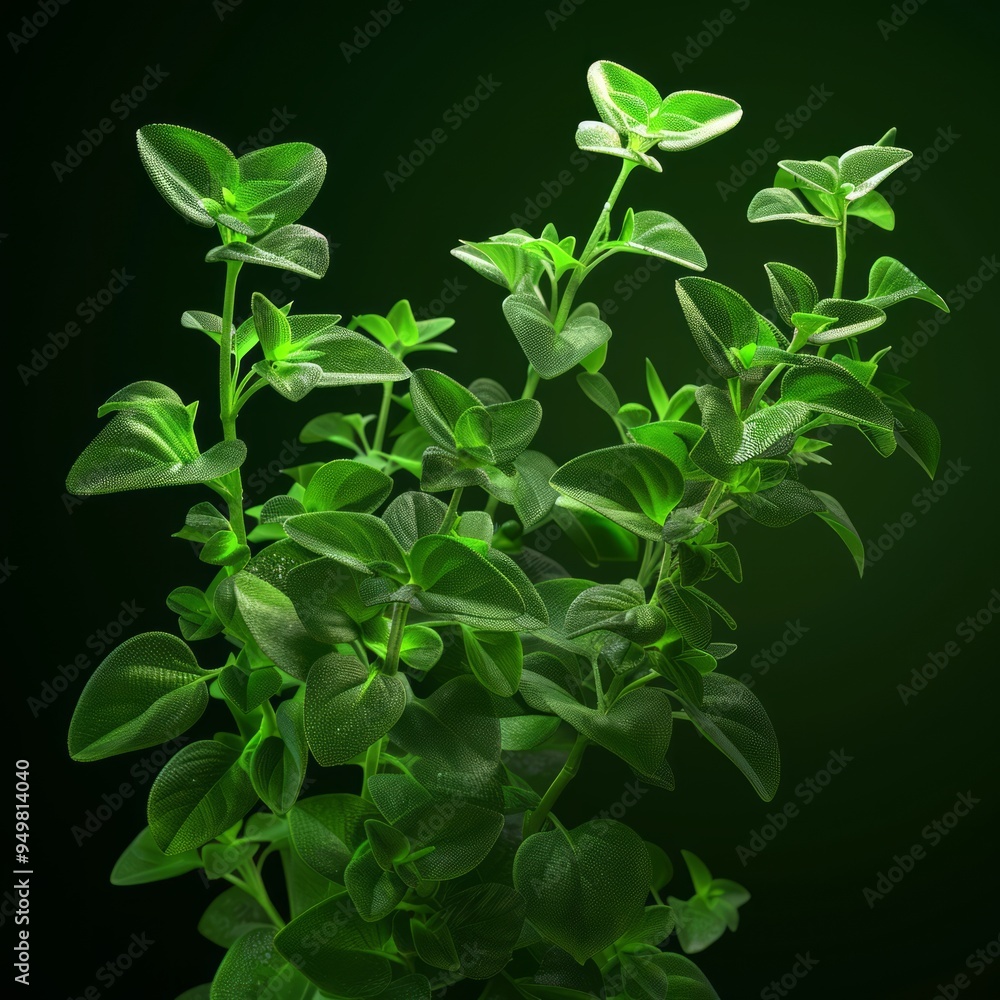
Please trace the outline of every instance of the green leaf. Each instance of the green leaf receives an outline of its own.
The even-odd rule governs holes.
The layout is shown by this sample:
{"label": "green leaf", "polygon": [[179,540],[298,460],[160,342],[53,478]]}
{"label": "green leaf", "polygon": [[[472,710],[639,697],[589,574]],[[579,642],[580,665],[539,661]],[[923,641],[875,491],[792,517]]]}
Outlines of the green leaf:
{"label": "green leaf", "polygon": [[254,324],[265,357],[269,360],[281,360],[290,353],[292,342],[292,333],[290,324],[285,313],[258,291],[252,294],[252,309]]}
{"label": "green leaf", "polygon": [[844,542],[853,557],[858,570],[859,576],[863,576],[865,560],[864,544],[851,520],[842,506],[834,497],[819,491],[813,491],[814,495],[821,501],[826,509],[815,512],[817,516],[831,527]]}
{"label": "green leaf", "polygon": [[853,185],[853,189],[845,195],[848,202],[854,201],[869,193],[888,176],[913,156],[911,151],[896,147],[875,145],[855,147],[839,157],[840,183]]}
{"label": "green leaf", "polygon": [[525,913],[525,903],[519,894],[509,886],[489,882],[448,894],[443,919],[451,934],[456,950],[462,975],[474,979],[487,979],[497,974],[508,964],[522,931]]}
{"label": "green leaf", "polygon": [[512,560],[501,552],[482,546],[482,550],[472,546],[469,541],[438,535],[422,537],[414,546],[407,559],[413,584],[420,589],[397,598],[392,594],[389,599],[406,599],[414,608],[434,616],[445,615],[469,625],[487,630],[512,629],[530,630],[545,625],[545,610],[532,584]]}
{"label": "green leaf", "polygon": [[830,194],[836,194],[839,187],[839,181],[838,172],[830,164],[820,161],[782,160],[778,162],[779,168],[787,172],[797,182],[796,186]]}
{"label": "green leaf", "polygon": [[658,173],[662,172],[662,166],[655,158],[622,141],[622,137],[615,128],[604,122],[587,120],[579,123],[575,137],[576,146],[584,151],[609,155],[639,164]]}
{"label": "green leaf", "polygon": [[206,262],[235,261],[275,267],[313,278],[322,278],[329,266],[329,247],[325,236],[314,230],[298,224],[292,224],[270,231],[255,243],[234,241],[210,250],[205,257]]}
{"label": "green leaf", "polygon": [[157,189],[168,203],[185,218],[201,226],[212,227],[216,221],[205,209],[202,200],[208,198],[220,203],[224,201],[223,187],[231,189],[238,187],[239,168],[233,153],[219,141],[199,132],[179,126],[157,124],[143,126],[137,133],[139,155],[146,170]]}
{"label": "green leaf", "polygon": [[941,454],[941,439],[937,426],[928,415],[919,410],[893,406],[895,422],[894,434],[897,442],[933,480]]}
{"label": "green leaf", "polygon": [[757,342],[759,334],[758,316],[746,300],[735,291],[710,279],[686,277],[677,280],[675,287],[686,320],[697,345],[710,365],[725,377],[733,377],[738,373],[731,360],[731,349],[740,349]]}
{"label": "green leaf", "polygon": [[888,201],[878,191],[871,191],[855,201],[847,202],[847,215],[863,218],[888,231],[893,231],[895,224],[895,218],[894,211]]}
{"label": "green leaf", "polygon": [[386,734],[396,723],[402,713],[406,699],[406,686],[398,675],[389,676],[365,667],[357,657],[331,653],[317,660],[310,671],[305,699],[305,731],[310,750],[321,766],[332,766],[348,762]]}
{"label": "green leaf", "polygon": [[66,481],[67,491],[80,495],[90,495],[164,486],[212,482],[239,468],[246,456],[246,446],[238,440],[221,442],[201,454],[192,429],[197,403],[186,406],[168,386],[149,381],[133,383],[113,395],[98,411],[99,416],[120,410],[87,447],[71,468]]}
{"label": "green leaf", "polygon": [[649,857],[644,842],[627,826],[612,820],[592,820],[569,831],[556,830],[530,835],[518,848],[513,867],[514,886],[525,900],[527,918],[546,938],[570,953],[580,965],[610,945],[641,918],[649,888],[651,871]]}
{"label": "green leaf", "polygon": [[517,690],[521,675],[523,656],[521,641],[517,633],[509,632],[476,630],[463,625],[461,631],[468,666],[479,681],[487,690],[504,697],[512,696]]}
{"label": "green leaf", "polygon": [[707,260],[701,247],[687,229],[673,217],[658,211],[641,211],[634,214],[632,236],[626,241],[613,241],[602,244],[603,248],[618,251],[639,253],[667,260],[700,271],[707,267]]}
{"label": "green leaf", "polygon": [[504,314],[529,362],[542,378],[551,379],[566,372],[610,339],[612,330],[596,316],[578,310],[571,315],[562,330],[557,332],[547,309],[535,293],[519,291],[507,297],[503,303]]}
{"label": "green leaf", "polygon": [[431,369],[418,369],[411,375],[410,392],[414,416],[440,447],[453,450],[457,448],[455,434],[456,428],[462,415],[472,409],[483,410],[478,398],[466,388],[447,376]]}
{"label": "green leaf", "polygon": [[303,142],[279,144],[252,151],[238,157],[239,184],[235,191],[237,212],[244,213],[257,234],[268,228],[282,227],[296,221],[312,203],[326,176],[326,159],[322,152],[313,145]]}
{"label": "green leaf", "polygon": [[658,451],[644,445],[628,444],[603,449],[578,457],[565,464],[552,476],[551,483],[556,490],[575,501],[589,507],[640,537],[660,539],[665,518],[681,499],[683,491],[683,479],[677,467]]}
{"label": "green leaf", "polygon": [[342,883],[347,865],[356,850],[366,840],[365,821],[379,817],[379,812],[372,803],[355,795],[337,793],[313,796],[299,800],[289,813],[289,828],[296,851],[310,868],[332,882]]}
{"label": "green leaf", "polygon": [[267,666],[253,669],[243,665],[233,663],[224,668],[218,679],[219,686],[225,696],[244,714],[248,714],[279,691],[283,682],[280,674],[275,668]]}
{"label": "green leaf", "polygon": [[663,691],[647,688],[633,690],[619,697],[606,713],[580,704],[575,698],[553,681],[530,670],[524,670],[519,690],[526,703],[535,710],[557,715],[572,726],[575,730],[618,756],[641,773],[654,773],[662,763],[670,743],[672,727],[669,703]]}
{"label": "green leaf", "polygon": [[365,843],[353,856],[344,873],[344,883],[359,914],[365,921],[378,921],[391,914],[409,890],[406,884],[393,870],[385,871],[378,863],[369,844]]}
{"label": "green leaf", "polygon": [[202,864],[198,851],[194,849],[170,856],[163,853],[157,845],[148,827],[144,827],[117,860],[110,876],[111,883],[115,885],[135,885],[168,879],[201,868]]}
{"label": "green leaf", "polygon": [[147,811],[151,833],[158,846],[168,855],[175,855],[200,846],[231,827],[245,816],[258,799],[250,779],[240,764],[240,752],[216,741],[198,741],[185,746],[169,760],[157,776],[150,791]]}
{"label": "green leaf", "polygon": [[809,513],[813,513],[824,509],[823,503],[806,487],[797,481],[787,479],[774,486],[756,493],[733,493],[732,498],[751,519],[772,528],[784,527]]}
{"label": "green leaf", "polygon": [[253,752],[250,764],[250,775],[257,794],[274,813],[284,815],[294,806],[304,782],[308,761],[308,752],[303,715],[303,706],[300,701],[288,699],[281,703],[275,712],[278,734],[265,737]]}
{"label": "green leaf", "polygon": [[541,273],[543,265],[539,257],[522,249],[523,245],[532,241],[532,237],[522,230],[514,230],[502,236],[492,237],[489,241],[479,242],[461,241],[463,245],[450,252],[485,277],[512,291],[526,278],[533,283]]}
{"label": "green leaf", "polygon": [[776,310],[788,326],[796,326],[791,316],[795,313],[813,313],[820,296],[810,276],[787,264],[772,262],[765,265]]}
{"label": "green leaf", "polygon": [[304,444],[328,441],[359,453],[363,450],[361,446],[365,425],[373,420],[374,416],[364,417],[360,414],[327,413],[313,419],[308,422],[300,434],[299,440]]}
{"label": "green leaf", "polygon": [[185,732],[200,718],[209,700],[206,683],[213,675],[200,668],[193,653],[183,641],[167,633],[151,632],[131,637],[113,650],[99,665],[81,693],[70,724],[68,742],[70,755],[76,760],[89,761],[161,744]]}
{"label": "green leaf", "polygon": [[419,538],[428,535],[438,534],[443,523],[447,509],[446,505],[436,498],[424,493],[409,491],[394,498],[383,513],[382,518],[404,552],[411,550]]}
{"label": "green leaf", "polygon": [[284,527],[288,536],[310,551],[334,560],[362,574],[384,573],[402,581],[408,578],[405,557],[388,527],[382,520],[370,514],[347,511],[321,511],[294,516],[285,521]]}
{"label": "green leaf", "polygon": [[836,323],[825,327],[822,331],[811,335],[808,340],[814,344],[824,344],[855,336],[875,328],[885,322],[886,317],[883,311],[867,302],[828,298],[820,300],[816,306],[816,312],[825,317],[833,317],[837,319]]}
{"label": "green leaf", "polygon": [[951,312],[945,301],[903,264],[890,257],[883,256],[877,259],[872,266],[869,275],[869,291],[864,300],[868,305],[881,309],[907,298],[917,298],[927,302],[944,312]]}
{"label": "green leaf", "polygon": [[316,640],[311,636],[299,618],[289,597],[266,580],[246,570],[231,578],[239,615],[248,630],[266,655],[281,669],[302,681],[315,660],[329,651],[327,645]]}
{"label": "green leaf", "polygon": [[302,501],[307,512],[343,510],[370,513],[382,504],[392,491],[393,480],[379,470],[352,460],[342,459],[329,462],[316,471],[307,486]]}
{"label": "green leaf", "polygon": [[577,381],[586,396],[606,413],[612,417],[616,415],[621,406],[618,396],[609,380],[601,373],[592,373],[584,371],[577,374]]}
{"label": "green leaf", "polygon": [[233,886],[225,891],[211,902],[198,923],[198,932],[214,943],[224,948],[228,948],[247,932],[262,927],[272,927],[270,919],[258,902],[239,887]]}
{"label": "green leaf", "polygon": [[301,976],[275,948],[275,927],[250,929],[232,945],[219,967],[211,987],[210,1000],[301,1000],[306,983]]}
{"label": "green leaf", "polygon": [[821,369],[810,366],[791,367],[782,378],[781,387],[782,394],[781,401],[763,412],[776,408],[788,400],[805,404],[814,410],[857,421],[863,424],[880,427],[890,431],[893,427],[893,415],[889,409],[875,394],[845,369],[825,366]]}
{"label": "green leaf", "polygon": [[838,220],[809,213],[794,192],[786,188],[774,187],[758,191],[753,197],[748,207],[747,216],[750,223],[781,220],[790,220],[812,225],[832,227],[839,225]]}
{"label": "green leaf", "polygon": [[673,92],[665,98],[645,129],[639,129],[640,133],[657,140],[658,148],[673,152],[690,149],[709,141],[734,127],[742,117],[742,109],[735,101],[715,94],[691,90]]}
{"label": "green leaf", "polygon": [[645,361],[646,383],[651,402],[657,415],[657,420],[663,420],[669,404],[669,397],[657,372],[651,360],[647,357]]}
{"label": "green leaf", "polygon": [[713,673],[703,677],[704,695],[701,706],[697,706],[678,691],[674,695],[682,704],[687,715],[704,736],[738,767],[764,801],[770,801],[776,793],[780,775],[780,755],[772,724],[760,703],[747,687],[735,679],[723,674]]}

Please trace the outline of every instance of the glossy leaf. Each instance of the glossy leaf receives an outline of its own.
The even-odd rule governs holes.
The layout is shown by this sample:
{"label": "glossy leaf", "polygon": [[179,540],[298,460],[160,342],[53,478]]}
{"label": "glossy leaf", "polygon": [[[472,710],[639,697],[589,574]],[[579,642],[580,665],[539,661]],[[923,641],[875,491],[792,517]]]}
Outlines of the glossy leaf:
{"label": "glossy leaf", "polygon": [[232,945],[222,962],[212,983],[210,1000],[295,1000],[299,1000],[306,984],[299,974],[275,948],[275,927],[250,929]]}
{"label": "glossy leaf", "polygon": [[884,256],[877,259],[872,266],[869,275],[869,291],[864,300],[868,305],[881,309],[908,298],[916,298],[927,302],[944,312],[951,312],[945,301],[903,264],[893,258]]}
{"label": "glossy leaf", "polygon": [[303,705],[299,700],[286,699],[276,709],[277,734],[266,736],[253,751],[250,767],[251,780],[258,795],[275,814],[285,814],[294,806],[304,782],[308,761],[308,752],[303,714]]}
{"label": "glossy leaf", "polygon": [[305,702],[305,733],[312,754],[322,766],[333,766],[348,762],[386,734],[399,719],[406,701],[406,689],[399,675],[390,676],[367,668],[356,657],[331,653],[316,661],[309,673]]}
{"label": "glossy leaf", "polygon": [[774,187],[761,190],[754,195],[748,207],[747,217],[750,222],[758,222],[782,220],[790,220],[812,225],[831,227],[838,225],[838,220],[810,213],[795,194],[786,188]]}
{"label": "glossy leaf", "polygon": [[854,186],[845,196],[848,202],[855,201],[872,191],[878,184],[913,156],[911,151],[896,147],[875,145],[855,147],[839,157],[840,182]]}
{"label": "glossy leaf", "polygon": [[273,927],[267,914],[257,901],[239,887],[233,886],[225,891],[211,902],[199,921],[197,928],[200,934],[221,947],[228,948],[247,932],[262,927]]}
{"label": "glossy leaf", "polygon": [[89,761],[161,744],[185,732],[200,718],[209,701],[205,682],[213,675],[199,667],[194,655],[184,642],[167,633],[151,632],[131,637],[116,648],[99,664],[82,692],[71,720],[68,741],[70,755],[76,760]]}
{"label": "glossy leaf", "polygon": [[178,876],[202,867],[201,857],[197,850],[191,849],[178,854],[166,855],[161,851],[148,827],[144,827],[117,860],[111,873],[110,880],[113,885],[135,885],[158,881]]}
{"label": "glossy leaf", "polygon": [[150,830],[157,845],[168,855],[179,854],[200,846],[224,831],[243,818],[257,800],[250,778],[240,765],[240,752],[216,741],[204,740],[187,744],[170,759],[156,777],[150,792],[147,810]]}
{"label": "glossy leaf", "polygon": [[311,278],[322,278],[329,266],[329,247],[326,239],[321,233],[304,226],[293,224],[270,231],[255,243],[234,241],[215,248],[206,254],[205,260],[209,262],[234,261],[275,267]]}
{"label": "glossy leaf", "polygon": [[379,812],[372,803],[355,795],[337,793],[311,796],[299,801],[289,813],[289,828],[297,853],[310,868],[331,882],[342,883],[346,867],[354,853],[366,838],[365,821],[379,817]]}
{"label": "glossy leaf", "polygon": [[818,517],[830,526],[843,541],[849,550],[858,570],[859,576],[863,575],[865,560],[864,544],[853,523],[840,503],[834,497],[819,491],[813,491],[814,495],[823,503],[825,510],[815,511]]}
{"label": "glossy leaf", "polygon": [[677,467],[661,453],[644,445],[620,445],[588,453],[565,464],[553,476],[551,482],[558,491],[575,501],[587,506],[641,537],[658,539],[667,516],[679,501],[683,492],[683,480]]}
{"label": "glossy leaf", "polygon": [[239,440],[221,442],[201,454],[192,429],[197,403],[186,406],[170,388],[155,382],[136,382],[115,393],[98,411],[99,416],[119,411],[87,447],[71,468],[66,481],[67,490],[74,494],[91,495],[165,486],[212,482],[238,468],[246,457],[246,446]]}

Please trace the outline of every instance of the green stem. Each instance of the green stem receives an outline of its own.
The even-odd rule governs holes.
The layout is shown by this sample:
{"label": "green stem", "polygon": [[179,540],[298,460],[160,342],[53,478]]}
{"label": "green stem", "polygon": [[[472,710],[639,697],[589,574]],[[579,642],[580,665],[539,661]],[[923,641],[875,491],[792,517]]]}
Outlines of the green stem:
{"label": "green stem", "polygon": [[229,879],[254,898],[260,905],[277,928],[281,929],[285,927],[285,922],[271,901],[260,873],[252,860],[247,860],[240,865],[238,869],[243,877],[243,881]]}
{"label": "green stem", "polygon": [[741,415],[744,420],[747,416],[755,411],[766,391],[786,366],[780,363],[773,369],[757,388],[750,403]]}
{"label": "green stem", "polygon": [[521,397],[523,399],[532,399],[539,383],[539,374],[530,364],[524,388]]}
{"label": "green stem", "polygon": [[842,297],[842,291],[847,250],[846,242],[847,230],[847,219],[846,210],[836,231],[837,263],[833,295],[834,299]]}
{"label": "green stem", "polygon": [[490,515],[491,519],[495,515],[499,501],[497,497],[491,494],[484,508],[486,513]]}
{"label": "green stem", "polygon": [[410,605],[403,603],[394,603],[385,659],[381,669],[382,673],[391,676],[398,672],[399,659],[408,611]]}
{"label": "green stem", "polygon": [[607,225],[613,207],[632,169],[639,164],[631,160],[623,160],[618,177],[612,189],[588,241],[579,259],[583,267],[574,269],[554,322],[556,332],[561,331],[569,315],[577,291],[583,280],[588,269],[589,259],[596,245],[602,237]]}
{"label": "green stem", "polygon": [[372,450],[381,452],[385,437],[392,398],[392,382],[387,382],[383,384],[383,395],[377,421],[374,439],[372,446]]}
{"label": "green stem", "polygon": [[457,487],[453,492],[441,527],[438,534],[448,534],[453,526],[458,517],[458,509],[461,499],[464,487]]}
{"label": "green stem", "polygon": [[[233,352],[233,321],[237,280],[242,264],[238,261],[227,261],[220,346],[219,383],[220,413],[225,441],[236,441],[236,413],[233,384],[235,374]],[[230,525],[240,544],[246,544],[246,532],[243,513],[243,488],[241,472],[238,468],[221,479],[228,493],[227,505]]]}
{"label": "green stem", "polygon": [[564,765],[547,790],[538,806],[530,815],[525,825],[524,832],[525,837],[539,831],[566,785],[575,777],[578,772],[583,755],[588,744],[587,738],[582,735],[578,735],[575,743]]}

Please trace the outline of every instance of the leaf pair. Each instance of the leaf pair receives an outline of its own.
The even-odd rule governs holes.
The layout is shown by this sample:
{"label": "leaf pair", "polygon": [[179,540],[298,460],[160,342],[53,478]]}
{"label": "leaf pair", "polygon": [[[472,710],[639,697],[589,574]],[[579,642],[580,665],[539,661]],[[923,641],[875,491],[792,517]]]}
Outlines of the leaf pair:
{"label": "leaf pair", "polygon": [[695,888],[695,895],[687,901],[671,896],[669,902],[677,921],[677,936],[684,951],[690,954],[702,951],[719,938],[727,928],[735,932],[739,924],[738,908],[750,899],[750,894],[742,885],[727,879],[713,879],[709,870],[697,855],[687,851],[682,852]]}
{"label": "leaf pair", "polygon": [[383,347],[360,334],[337,325],[338,316],[311,315],[287,316],[287,309],[280,309],[260,293],[254,293],[252,298],[253,322],[265,359],[253,365],[254,371],[269,382],[282,396],[297,402],[314,388],[392,382],[407,378],[411,373],[400,360]]}
{"label": "leaf pair", "polygon": [[588,70],[588,84],[601,121],[584,121],[578,128],[576,140],[580,149],[623,158],[660,173],[660,163],[646,152],[655,145],[663,150],[672,152],[690,149],[709,141],[733,127],[741,118],[742,110],[736,102],[722,96],[696,91],[678,91],[663,98],[652,84],[631,70],[611,61],[597,61]]}
{"label": "leaf pair", "polygon": [[[759,222],[787,219],[807,224],[828,227],[846,225],[847,215],[862,217],[889,231],[894,227],[894,215],[890,204],[874,189],[887,177],[912,157],[912,152],[889,144],[896,137],[894,128],[876,144],[855,147],[838,157],[829,156],[820,161],[782,160],[775,178],[775,186],[758,192],[751,201],[746,214],[750,222]],[[820,215],[809,212],[795,194],[797,189]]]}

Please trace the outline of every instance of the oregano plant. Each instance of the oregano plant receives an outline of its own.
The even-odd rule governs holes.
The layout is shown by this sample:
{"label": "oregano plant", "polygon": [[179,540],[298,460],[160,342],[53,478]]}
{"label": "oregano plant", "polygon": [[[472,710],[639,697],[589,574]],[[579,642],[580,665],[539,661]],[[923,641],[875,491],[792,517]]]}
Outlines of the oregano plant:
{"label": "oregano plant", "polygon": [[[907,401],[905,381],[883,371],[861,340],[905,297],[947,305],[903,263],[885,256],[872,263],[864,296],[846,297],[847,225],[856,216],[892,230],[894,213],[876,186],[911,156],[889,134],[835,157],[782,161],[774,185],[752,198],[749,221],[792,220],[834,231],[837,265],[830,285],[785,262],[765,264],[779,327],[736,291],[703,276],[680,277],[675,288],[689,330],[717,379],[667,390],[652,359],[644,360],[648,401],[623,400],[603,372],[612,332],[582,288],[595,268],[618,253],[644,254],[697,273],[708,267],[703,250],[682,222],[660,210],[619,207],[630,172],[718,138],[741,119],[735,100],[691,90],[662,96],[648,81],[614,62],[595,62],[587,75],[598,118],[579,124],[577,146],[619,160],[619,174],[587,237],[518,230],[459,245],[452,253],[505,292],[501,310],[528,363],[519,395],[485,374],[466,387],[414,356],[449,351],[450,319],[417,320],[405,298],[384,315],[298,314],[253,291],[247,320],[235,325],[239,277],[261,265],[321,279],[330,261],[325,237],[299,222],[323,184],[327,160],[315,146],[294,141],[237,157],[220,141],[178,125],[148,125],[138,130],[139,157],[160,194],[186,220],[219,234],[205,259],[225,272],[219,313],[188,309],[180,322],[218,347],[219,421],[195,418],[198,407],[159,382],[137,381],[112,395],[97,413],[111,418],[69,471],[67,488],[80,495],[198,484],[206,490],[174,534],[196,544],[203,568],[166,597],[180,633],[150,632],[126,640],[101,662],[83,690],[69,729],[69,753],[79,762],[132,753],[196,731],[154,779],[147,820],[110,875],[123,886],[203,872],[226,886],[199,917],[198,931],[222,949],[214,981],[189,988],[179,1000],[314,1000],[319,997],[427,1000],[465,979],[482,1000],[602,998],[710,1000],[718,995],[690,957],[737,928],[748,889],[712,874],[689,845],[647,841],[623,821],[599,818],[574,826],[560,818],[559,795],[596,758],[612,754],[665,796],[675,786],[670,751],[674,728],[691,726],[737,767],[764,801],[779,788],[779,750],[761,702],[725,669],[738,659],[734,617],[711,593],[714,578],[742,579],[740,556],[719,525],[729,510],[774,529],[812,514],[837,532],[861,572],[865,552],[849,516],[834,497],[813,487],[834,425],[855,428],[884,457],[900,446],[933,476],[940,449],[934,422]],[[247,510],[241,472],[254,395],[271,389],[294,403],[315,391],[365,383],[383,387],[377,414],[330,411],[305,425],[301,441],[335,447],[337,456],[287,469],[288,489]],[[578,454],[551,457],[531,447],[543,417],[539,385],[573,372],[582,392],[611,419],[614,437]],[[554,523],[579,553],[570,570],[529,545],[533,531]],[[329,768],[328,793],[304,794],[307,774]],[[230,721],[223,732],[199,722],[213,700]]]}

